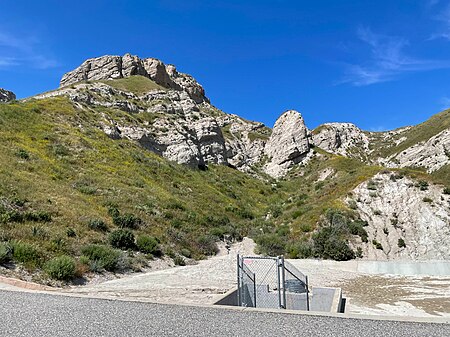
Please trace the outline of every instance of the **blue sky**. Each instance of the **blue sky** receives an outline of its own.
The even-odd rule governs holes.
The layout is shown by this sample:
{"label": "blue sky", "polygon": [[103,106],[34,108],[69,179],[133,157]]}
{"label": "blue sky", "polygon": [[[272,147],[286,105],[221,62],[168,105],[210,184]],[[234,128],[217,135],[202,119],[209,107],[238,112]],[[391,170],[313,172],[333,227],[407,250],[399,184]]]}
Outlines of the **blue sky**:
{"label": "blue sky", "polygon": [[71,2],[55,0],[25,1],[16,0],[3,3],[0,13],[0,87],[15,91],[19,98],[56,88],[63,73],[76,67],[88,58],[109,54],[122,55],[127,52],[144,57],[154,57],[176,65],[179,70],[193,75],[204,87],[213,104],[225,111],[272,126],[278,115],[288,108],[301,111],[309,128],[330,121],[352,122],[367,130],[384,130],[421,122],[450,105],[450,2],[441,0],[374,0],[256,1],[205,1],[193,0],[149,1],[80,0]]}

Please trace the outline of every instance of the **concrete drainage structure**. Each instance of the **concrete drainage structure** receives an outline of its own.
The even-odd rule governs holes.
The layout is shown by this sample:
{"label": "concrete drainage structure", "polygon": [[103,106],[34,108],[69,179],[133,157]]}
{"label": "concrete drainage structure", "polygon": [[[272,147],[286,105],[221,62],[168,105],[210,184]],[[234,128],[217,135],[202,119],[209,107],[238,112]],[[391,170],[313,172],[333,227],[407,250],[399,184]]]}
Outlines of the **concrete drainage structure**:
{"label": "concrete drainage structure", "polygon": [[296,268],[282,257],[252,257],[237,255],[237,274],[238,288],[230,291],[220,300],[215,304],[220,305],[225,305],[260,308],[275,308],[293,310],[315,311],[341,313],[345,312],[345,300],[342,296],[342,292],[340,288],[329,288],[311,287],[308,283],[308,278]]}

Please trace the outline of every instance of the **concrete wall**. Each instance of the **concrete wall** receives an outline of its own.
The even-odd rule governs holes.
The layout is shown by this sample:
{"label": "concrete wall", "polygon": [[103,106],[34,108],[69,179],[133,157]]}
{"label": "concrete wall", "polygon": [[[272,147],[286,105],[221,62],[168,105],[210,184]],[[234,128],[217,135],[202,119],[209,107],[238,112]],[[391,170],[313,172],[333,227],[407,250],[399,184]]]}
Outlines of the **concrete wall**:
{"label": "concrete wall", "polygon": [[382,261],[360,260],[340,261],[305,259],[294,259],[296,260],[289,259],[288,261],[296,267],[301,270],[316,268],[326,268],[344,271],[358,272],[372,274],[389,274],[411,276],[419,275],[428,276],[446,276],[450,275],[450,261],[441,260],[427,261],[414,261],[402,260]]}
{"label": "concrete wall", "polygon": [[373,274],[386,274],[409,275],[413,276],[418,275],[443,276],[450,275],[450,261],[358,261],[358,271],[361,272]]}
{"label": "concrete wall", "polygon": [[224,294],[224,295],[220,300],[213,304],[215,304],[215,305],[234,306],[238,306],[238,298],[237,293],[238,295],[238,289],[233,289]]}
{"label": "concrete wall", "polygon": [[[310,304],[310,311],[329,312],[337,313],[345,311],[345,299],[342,298],[342,292],[340,288],[325,288],[313,287],[309,294]],[[269,291],[267,286],[261,285],[257,287],[257,296],[256,303],[258,308],[263,308],[278,309],[278,291]],[[307,298],[306,293],[294,293],[286,292],[286,309],[291,310],[307,310]],[[214,305],[238,306],[237,289],[233,289],[228,292],[218,301]],[[253,302],[249,302],[249,307],[253,307]],[[253,301],[251,297],[249,301]]]}

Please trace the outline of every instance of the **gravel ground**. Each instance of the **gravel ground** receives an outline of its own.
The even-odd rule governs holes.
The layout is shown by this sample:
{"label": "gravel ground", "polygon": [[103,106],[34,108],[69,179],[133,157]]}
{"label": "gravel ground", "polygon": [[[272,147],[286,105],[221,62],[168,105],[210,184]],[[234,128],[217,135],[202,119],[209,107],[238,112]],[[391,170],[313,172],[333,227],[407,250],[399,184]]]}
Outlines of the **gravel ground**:
{"label": "gravel ground", "polygon": [[369,336],[398,337],[443,337],[450,336],[450,324],[402,322],[319,316],[284,314],[270,312],[244,311],[217,308],[157,304],[71,297],[67,296],[7,291],[0,290],[0,336],[31,336],[35,337],[48,336],[165,336],[292,336],[302,335],[336,337],[340,336],[351,337]]}
{"label": "gravel ground", "polygon": [[[288,260],[309,277],[310,285],[321,287],[342,287],[344,296],[348,299],[346,313],[357,314],[384,315],[413,317],[450,316],[450,276],[442,277],[414,277],[383,275],[372,275],[364,273],[358,271],[358,260],[343,262],[311,260]],[[125,277],[96,284],[65,289],[62,291],[92,297],[131,299],[160,303],[213,304],[222,297],[225,292],[236,286],[236,254],[254,255],[255,243],[250,239],[246,238],[242,241],[232,246],[229,255],[223,247],[217,256],[201,261],[197,265],[159,270]]]}

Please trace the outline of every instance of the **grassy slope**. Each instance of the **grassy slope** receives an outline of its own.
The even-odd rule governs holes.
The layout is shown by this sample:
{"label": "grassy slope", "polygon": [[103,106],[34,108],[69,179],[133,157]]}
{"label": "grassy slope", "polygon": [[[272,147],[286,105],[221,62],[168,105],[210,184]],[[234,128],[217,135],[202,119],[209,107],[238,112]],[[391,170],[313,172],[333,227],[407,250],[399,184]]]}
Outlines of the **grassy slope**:
{"label": "grassy slope", "polygon": [[[89,229],[87,223],[92,219],[103,219],[111,231],[116,228],[108,214],[108,207],[115,204],[122,213],[132,213],[143,219],[144,225],[135,234],[147,233],[159,238],[166,253],[177,253],[184,249],[190,250],[195,258],[201,258],[205,253],[202,238],[209,233],[236,232],[242,234],[277,233],[284,243],[293,243],[309,238],[322,214],[329,208],[347,209],[341,200],[355,187],[381,170],[379,166],[368,166],[357,160],[329,154],[316,148],[321,156],[312,160],[306,167],[294,169],[286,179],[278,182],[258,180],[238,171],[222,166],[212,166],[206,173],[169,162],[126,140],[112,140],[96,127],[99,111],[115,119],[139,120],[144,117],[106,108],[75,109],[68,99],[60,97],[50,99],[0,105],[0,204],[12,204],[18,200],[27,200],[23,209],[49,212],[54,220],[50,222],[0,223],[0,241],[15,239],[30,243],[38,247],[45,260],[61,254],[79,256],[81,247],[90,243],[107,243],[108,234]],[[450,172],[446,167],[430,176],[420,170],[402,169],[403,173],[444,184]],[[139,92],[149,89],[147,78],[138,78],[119,82],[124,90]],[[319,173],[328,167],[334,170],[333,178],[318,183]],[[270,222],[262,219],[269,210],[274,216]],[[66,233],[69,228],[75,229],[76,237],[69,237]]]}
{"label": "grassy slope", "polygon": [[[380,167],[369,167],[356,160],[328,154],[320,150],[322,157],[308,164],[302,177],[291,176],[273,186],[271,181],[265,182],[224,166],[214,166],[205,172],[170,163],[127,140],[112,140],[94,126],[97,119],[97,110],[76,110],[68,100],[62,97],[0,106],[0,159],[4,164],[1,168],[0,199],[5,200],[26,199],[28,209],[45,211],[54,215],[51,223],[10,223],[1,225],[0,240],[17,239],[37,245],[47,258],[63,253],[79,256],[81,246],[91,243],[107,243],[107,234],[89,229],[86,223],[91,219],[104,219],[111,231],[115,228],[108,214],[108,205],[116,204],[122,213],[132,213],[144,219],[145,226],[134,233],[146,233],[160,238],[166,252],[189,249],[195,257],[202,257],[201,237],[205,234],[219,231],[230,231],[226,218],[242,234],[259,233],[261,227],[273,232],[289,223],[293,231],[279,234],[287,241],[294,242],[310,235],[321,215],[329,208],[345,208],[340,199],[356,186],[379,171]],[[319,172],[330,166],[336,171],[334,178],[317,184]],[[100,108],[114,118],[139,118],[119,111]],[[269,209],[276,216],[273,221],[262,220]],[[74,228],[77,237],[67,237],[67,228]],[[20,157],[21,151],[30,154],[27,160]],[[34,235],[37,226],[45,235]]]}
{"label": "grassy slope", "polygon": [[[372,144],[375,150],[373,154],[374,157],[380,156],[385,157],[398,153],[420,142],[425,141],[444,130],[450,128],[450,110],[446,110],[433,116],[428,120],[405,131],[396,136],[394,140],[406,137],[407,139],[396,146],[388,147],[384,146],[381,140]],[[376,133],[372,134],[376,136]]]}
{"label": "grassy slope", "polygon": [[[291,197],[286,204],[286,208],[282,216],[285,222],[291,222],[293,231],[293,238],[300,238],[303,233],[310,232],[315,226],[320,217],[329,208],[344,209],[348,208],[343,204],[342,199],[353,189],[361,183],[369,179],[383,168],[376,166],[368,166],[357,160],[339,156],[335,156],[318,149],[322,154],[321,159],[315,159],[308,164],[302,176],[292,178],[282,182],[284,190],[288,192]],[[328,168],[335,170],[332,176],[320,182],[318,180],[320,172]]]}
{"label": "grassy slope", "polygon": [[[407,139],[396,146],[388,147],[380,140],[372,145],[376,150],[372,155],[373,159],[378,156],[387,157],[397,153],[399,153],[416,144],[427,140],[446,129],[450,128],[450,108],[449,110],[445,110],[433,116],[426,121],[407,130],[395,136],[394,140],[405,136]],[[421,169],[411,169],[409,171],[423,179],[439,184],[447,185],[448,187],[450,180],[450,166],[447,165],[429,175],[424,174]],[[392,139],[388,142],[392,143]]]}
{"label": "grassy slope", "polygon": [[[426,121],[394,136],[388,139],[384,139],[385,132],[373,132],[369,133],[371,140],[371,147],[374,151],[370,155],[371,159],[376,159],[380,157],[385,158],[400,152],[420,142],[425,141],[446,129],[450,128],[450,108],[434,115]],[[408,168],[401,171],[406,174],[435,183],[448,186],[450,181],[450,166],[447,165],[429,175],[424,172],[426,170],[419,168]],[[397,140],[405,136],[407,139],[396,146],[390,146]],[[321,125],[312,131],[313,134],[318,133],[327,126]]]}
{"label": "grassy slope", "polygon": [[[26,200],[25,209],[49,212],[54,217],[51,223],[28,222],[0,224],[0,240],[17,239],[34,244],[40,248],[46,259],[62,253],[78,255],[82,245],[95,242],[107,243],[107,234],[91,230],[86,226],[89,219],[104,219],[111,230],[115,228],[108,214],[108,205],[116,204],[122,213],[132,213],[142,218],[146,224],[135,234],[146,233],[159,237],[167,251],[178,251],[187,247],[197,258],[202,256],[200,237],[223,224],[225,217],[245,235],[250,217],[261,216],[266,210],[266,206],[275,195],[267,184],[224,166],[214,166],[205,172],[170,163],[126,140],[111,140],[102,132],[92,126],[96,119],[95,110],[76,110],[66,98],[53,98],[46,100],[0,105],[0,202],[10,203],[14,200]],[[73,228],[78,236],[69,238],[66,233],[68,228]],[[29,159],[24,159],[20,153],[28,153]],[[36,235],[37,228],[46,235]]]}
{"label": "grassy slope", "polygon": [[126,78],[111,80],[102,81],[102,82],[120,90],[129,91],[138,95],[141,95],[147,92],[154,90],[167,90],[148,78],[143,76],[132,76]]}

